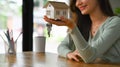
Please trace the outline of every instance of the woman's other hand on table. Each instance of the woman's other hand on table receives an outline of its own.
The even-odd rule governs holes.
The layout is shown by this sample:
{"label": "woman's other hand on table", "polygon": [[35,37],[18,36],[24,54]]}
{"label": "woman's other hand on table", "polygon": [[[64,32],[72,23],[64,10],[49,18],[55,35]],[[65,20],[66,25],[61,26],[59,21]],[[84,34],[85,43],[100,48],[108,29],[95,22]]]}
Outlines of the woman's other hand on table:
{"label": "woman's other hand on table", "polygon": [[67,54],[67,58],[71,60],[74,60],[78,62],[80,61],[80,55],[78,51],[76,50],[73,52],[71,52]]}

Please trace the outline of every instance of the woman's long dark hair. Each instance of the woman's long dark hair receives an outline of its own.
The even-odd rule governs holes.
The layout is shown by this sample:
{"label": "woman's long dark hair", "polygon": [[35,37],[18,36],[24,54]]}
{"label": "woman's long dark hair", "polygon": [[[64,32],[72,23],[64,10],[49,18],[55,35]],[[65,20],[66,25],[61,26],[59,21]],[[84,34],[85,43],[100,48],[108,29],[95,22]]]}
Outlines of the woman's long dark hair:
{"label": "woman's long dark hair", "polygon": [[[91,20],[89,16],[90,15],[82,15],[79,9],[75,6],[76,2],[76,0],[70,0],[70,8],[71,12],[76,13],[77,17],[77,25],[81,33],[85,39],[87,41],[88,41],[90,29],[91,27]],[[113,16],[114,14],[112,10],[110,5],[109,0],[98,0],[99,6],[100,4],[100,9],[101,9],[104,15],[109,16]]]}

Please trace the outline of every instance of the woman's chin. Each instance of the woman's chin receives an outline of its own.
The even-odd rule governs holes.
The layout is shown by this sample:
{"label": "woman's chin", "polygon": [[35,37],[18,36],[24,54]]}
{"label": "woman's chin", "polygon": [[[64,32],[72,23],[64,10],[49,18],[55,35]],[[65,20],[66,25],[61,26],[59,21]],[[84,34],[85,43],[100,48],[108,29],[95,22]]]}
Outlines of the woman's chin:
{"label": "woman's chin", "polygon": [[81,11],[81,14],[84,15],[89,14],[89,13],[85,11]]}
{"label": "woman's chin", "polygon": [[81,11],[82,16],[83,15],[85,15],[89,14],[89,13],[85,11]]}

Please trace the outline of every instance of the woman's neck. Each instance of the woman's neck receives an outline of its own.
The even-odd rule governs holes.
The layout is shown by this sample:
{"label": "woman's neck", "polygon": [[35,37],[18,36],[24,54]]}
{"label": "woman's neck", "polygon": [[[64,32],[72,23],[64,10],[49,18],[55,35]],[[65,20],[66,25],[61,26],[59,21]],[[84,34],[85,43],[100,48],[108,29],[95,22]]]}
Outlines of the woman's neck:
{"label": "woman's neck", "polygon": [[101,25],[107,18],[108,16],[105,15],[99,10],[96,11],[90,14],[91,22],[92,20],[91,31],[91,35],[92,37],[95,36],[96,33],[98,29]]}
{"label": "woman's neck", "polygon": [[91,12],[90,16],[92,23],[93,24],[100,24],[104,22],[108,16],[104,15],[101,10],[97,9],[99,10],[95,10],[92,14]]}

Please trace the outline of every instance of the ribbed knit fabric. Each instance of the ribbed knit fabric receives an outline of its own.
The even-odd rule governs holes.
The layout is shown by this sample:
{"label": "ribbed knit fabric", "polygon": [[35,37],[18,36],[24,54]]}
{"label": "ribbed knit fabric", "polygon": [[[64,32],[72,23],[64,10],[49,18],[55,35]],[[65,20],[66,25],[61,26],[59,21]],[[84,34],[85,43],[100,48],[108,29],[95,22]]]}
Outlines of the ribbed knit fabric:
{"label": "ribbed knit fabric", "polygon": [[[73,30],[69,31],[69,33],[72,38],[70,38],[74,41],[72,43],[72,40],[70,44],[69,42],[69,36],[65,37],[68,38],[68,40],[66,40],[62,41],[59,47],[58,48],[58,53],[62,56],[63,54],[65,58],[66,54],[74,50],[75,50],[75,48],[78,50],[81,56],[81,57],[85,63],[92,63],[98,58],[102,58],[100,59],[106,60],[110,62],[116,62],[114,63],[120,62],[120,18],[116,16],[111,17],[107,18],[105,22],[102,24],[93,38],[92,39],[90,34],[89,40],[90,41],[86,42],[80,32],[76,26]],[[61,50],[61,47],[67,48],[68,49],[64,49],[62,48]],[[72,46],[74,45],[75,47]],[[60,51],[63,50],[65,51]]]}

